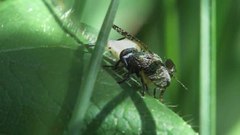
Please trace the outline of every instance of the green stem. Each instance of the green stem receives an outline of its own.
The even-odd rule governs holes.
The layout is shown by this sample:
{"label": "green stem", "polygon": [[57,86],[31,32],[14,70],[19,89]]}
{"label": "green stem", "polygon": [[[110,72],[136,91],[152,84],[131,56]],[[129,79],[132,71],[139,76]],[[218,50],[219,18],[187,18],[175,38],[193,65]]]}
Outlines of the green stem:
{"label": "green stem", "polygon": [[96,44],[96,46],[92,54],[91,59],[84,77],[83,82],[80,88],[75,107],[73,111],[72,117],[70,121],[69,128],[69,134],[72,135],[77,135],[81,134],[81,129],[84,123],[83,122],[85,114],[89,105],[90,100],[93,90],[97,75],[101,67],[101,62],[103,57],[103,53],[106,45],[111,28],[112,27],[114,18],[116,14],[119,3],[119,0],[112,0],[107,12],[107,13],[100,31]]}
{"label": "green stem", "polygon": [[200,73],[200,125],[200,133],[204,135],[215,135],[216,133],[216,1],[214,0],[201,0],[201,30],[200,63],[201,68]]}

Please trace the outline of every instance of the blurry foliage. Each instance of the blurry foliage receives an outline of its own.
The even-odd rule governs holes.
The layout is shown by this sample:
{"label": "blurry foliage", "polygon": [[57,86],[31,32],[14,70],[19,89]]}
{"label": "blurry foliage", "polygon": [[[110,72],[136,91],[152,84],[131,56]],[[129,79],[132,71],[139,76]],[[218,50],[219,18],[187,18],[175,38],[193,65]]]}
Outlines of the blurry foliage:
{"label": "blurry foliage", "polygon": [[239,51],[240,46],[240,42],[239,38],[240,32],[240,6],[239,8],[240,1],[227,1],[221,0],[217,2],[218,13],[217,11],[218,23],[218,80],[217,103],[217,126],[218,130],[217,130],[219,134],[227,134],[236,135],[240,133],[235,131],[240,131],[240,124],[239,126],[240,118],[239,116],[240,112],[239,101],[240,93],[239,89],[240,89],[239,83],[240,81],[239,72],[240,62],[239,58],[240,50]]}

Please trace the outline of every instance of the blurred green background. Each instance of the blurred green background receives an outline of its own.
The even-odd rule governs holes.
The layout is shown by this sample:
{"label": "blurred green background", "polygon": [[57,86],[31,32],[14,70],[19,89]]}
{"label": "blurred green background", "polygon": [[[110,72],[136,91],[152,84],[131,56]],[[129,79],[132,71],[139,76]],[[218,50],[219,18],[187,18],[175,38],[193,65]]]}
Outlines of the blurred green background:
{"label": "blurred green background", "polygon": [[[199,65],[200,31],[200,0],[147,0],[121,0],[120,6],[116,16],[115,23],[116,24],[134,35],[149,46],[149,49],[160,55],[163,59],[170,58],[175,62],[177,70],[176,77],[188,87],[187,91],[179,85],[174,79],[171,84],[171,85],[167,90],[164,98],[167,105],[191,124],[196,131],[199,131]],[[238,71],[240,64],[240,1],[227,0],[218,0],[217,3],[217,84],[217,135],[236,135],[240,134],[240,108],[238,104],[240,96],[239,85],[240,79]],[[77,18],[80,18],[80,22],[87,24],[97,30],[99,30],[106,13],[110,0],[101,1],[91,0],[83,0],[76,4],[73,0],[45,0],[51,2],[53,6],[65,7],[62,12],[65,12],[71,8],[80,10]],[[116,32],[112,32],[110,39],[116,39],[120,37]],[[0,0],[0,4],[5,0]],[[71,5],[73,5],[78,5],[75,7]]]}

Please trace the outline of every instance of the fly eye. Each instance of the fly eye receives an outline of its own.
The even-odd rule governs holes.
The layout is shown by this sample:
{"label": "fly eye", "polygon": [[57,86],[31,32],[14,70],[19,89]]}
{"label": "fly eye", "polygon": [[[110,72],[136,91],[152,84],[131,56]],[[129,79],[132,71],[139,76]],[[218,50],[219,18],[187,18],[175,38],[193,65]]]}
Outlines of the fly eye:
{"label": "fly eye", "polygon": [[175,72],[175,65],[171,59],[167,59],[165,62],[165,65],[169,71],[174,72]]}

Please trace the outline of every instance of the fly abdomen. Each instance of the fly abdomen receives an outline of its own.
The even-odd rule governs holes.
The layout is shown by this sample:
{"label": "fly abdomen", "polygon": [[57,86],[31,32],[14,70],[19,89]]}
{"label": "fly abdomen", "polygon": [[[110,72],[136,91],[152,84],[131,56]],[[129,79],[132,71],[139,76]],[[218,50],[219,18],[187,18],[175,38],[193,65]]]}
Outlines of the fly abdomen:
{"label": "fly abdomen", "polygon": [[165,79],[161,79],[157,80],[154,80],[152,81],[154,85],[161,88],[165,88],[169,86],[170,85],[170,81]]}
{"label": "fly abdomen", "polygon": [[156,71],[155,74],[153,74],[147,77],[154,83],[152,84],[156,85],[158,87],[164,88],[168,87],[171,81],[171,78],[167,70],[164,66],[159,67]]}

